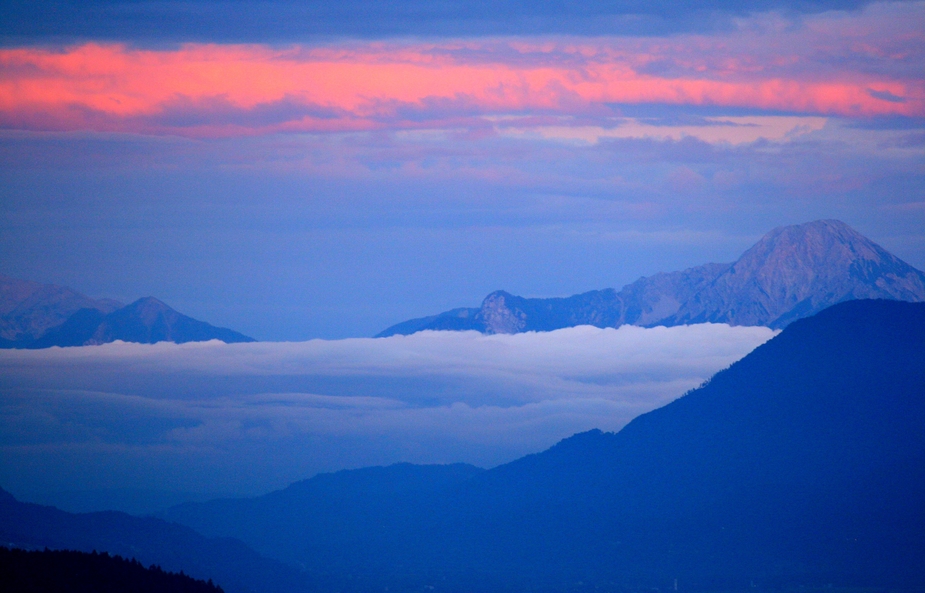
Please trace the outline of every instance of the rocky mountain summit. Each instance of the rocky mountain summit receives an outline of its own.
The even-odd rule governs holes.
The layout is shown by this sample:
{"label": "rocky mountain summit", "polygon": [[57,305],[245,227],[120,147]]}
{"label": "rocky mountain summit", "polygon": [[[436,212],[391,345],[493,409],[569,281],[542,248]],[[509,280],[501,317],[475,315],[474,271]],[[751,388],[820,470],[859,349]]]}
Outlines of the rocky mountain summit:
{"label": "rocky mountain summit", "polygon": [[764,325],[780,328],[799,318],[810,316],[838,302],[860,299],[887,299],[916,302],[925,300],[925,274],[896,257],[840,221],[826,220],[801,225],[778,228],[770,232],[705,287],[684,303],[675,314],[664,321],[670,325],[706,322],[721,322],[736,325]]}
{"label": "rocky mountain summit", "polygon": [[0,340],[12,342],[33,340],[44,334],[49,329],[60,325],[81,309],[89,309],[108,314],[122,307],[123,303],[109,299],[93,299],[66,287],[22,280],[0,275]]}
{"label": "rocky mountain summit", "polygon": [[580,325],[615,327],[626,324],[648,327],[662,325],[669,326],[708,322],[783,328],[794,320],[810,316],[834,304],[854,299],[886,299],[916,302],[925,300],[925,274],[894,256],[841,221],[822,220],[804,224],[775,228],[732,264],[707,264],[685,270],[644,277],[618,291],[612,288],[592,291],[565,298],[524,298],[502,291],[490,293],[479,308],[459,308],[436,315],[407,321],[388,328],[376,336],[406,335],[424,330],[474,330],[489,334],[552,330]]}

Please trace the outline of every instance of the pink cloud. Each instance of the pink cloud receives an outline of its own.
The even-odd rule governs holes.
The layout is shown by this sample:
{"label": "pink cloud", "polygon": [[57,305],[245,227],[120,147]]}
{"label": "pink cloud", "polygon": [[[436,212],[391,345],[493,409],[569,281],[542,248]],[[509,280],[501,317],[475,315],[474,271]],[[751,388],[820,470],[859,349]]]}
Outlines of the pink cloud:
{"label": "pink cloud", "polygon": [[338,46],[277,48],[259,45],[187,45],[177,49],[155,50],[90,43],[58,50],[27,47],[0,49],[0,126],[13,129],[115,131],[192,136],[229,136],[289,132],[326,132],[447,127],[484,128],[492,116],[512,114],[589,116],[606,104],[658,103],[755,109],[847,116],[903,115],[925,117],[925,85],[920,74],[925,65],[925,18],[920,4],[905,7],[877,6],[859,14],[827,13],[795,26],[766,15],[743,22],[738,31],[713,37],[687,36],[664,39],[533,39],[412,43],[354,43]]}

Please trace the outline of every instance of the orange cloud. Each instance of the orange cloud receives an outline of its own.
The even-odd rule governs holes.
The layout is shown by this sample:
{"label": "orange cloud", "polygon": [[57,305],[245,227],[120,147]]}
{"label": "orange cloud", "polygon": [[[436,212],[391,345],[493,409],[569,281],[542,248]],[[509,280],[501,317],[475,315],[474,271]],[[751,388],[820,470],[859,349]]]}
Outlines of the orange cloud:
{"label": "orange cloud", "polygon": [[[778,62],[764,66],[748,56],[721,59],[721,69],[709,61],[718,50],[699,39],[681,49],[656,44],[646,49],[617,47],[607,42],[467,42],[409,45],[370,44],[320,48],[276,48],[258,45],[187,45],[177,49],[156,50],[90,43],[57,51],[35,47],[0,49],[0,126],[29,130],[95,130],[195,136],[256,134],[286,131],[341,131],[386,128],[439,127],[477,117],[540,112],[565,115],[588,114],[608,103],[657,103],[716,106],[849,116],[904,115],[925,117],[925,86],[920,80],[858,72],[846,67],[819,76]],[[655,66],[668,59],[674,71],[660,74]]]}

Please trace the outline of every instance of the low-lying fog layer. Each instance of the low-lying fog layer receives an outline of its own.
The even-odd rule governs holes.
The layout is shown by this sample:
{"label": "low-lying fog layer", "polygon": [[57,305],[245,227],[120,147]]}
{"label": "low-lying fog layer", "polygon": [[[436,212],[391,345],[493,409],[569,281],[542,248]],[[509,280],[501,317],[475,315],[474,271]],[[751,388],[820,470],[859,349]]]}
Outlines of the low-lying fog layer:
{"label": "low-lying fog layer", "polygon": [[572,328],[546,333],[484,336],[474,332],[430,332],[379,339],[238,344],[206,343],[141,345],[122,343],[67,349],[0,351],[0,485],[16,493],[107,488],[261,493],[322,471],[406,461],[418,463],[466,462],[490,467],[545,448],[574,433],[591,429],[618,430],[634,417],[666,403],[705,380],[775,335],[767,328],[708,324],[669,328]]}

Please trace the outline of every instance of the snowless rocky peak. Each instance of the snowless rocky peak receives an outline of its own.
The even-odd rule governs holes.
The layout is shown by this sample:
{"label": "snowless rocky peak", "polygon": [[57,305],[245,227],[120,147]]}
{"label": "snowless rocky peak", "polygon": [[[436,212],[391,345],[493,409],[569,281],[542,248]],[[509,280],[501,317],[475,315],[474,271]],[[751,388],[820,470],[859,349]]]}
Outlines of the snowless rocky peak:
{"label": "snowless rocky peak", "polygon": [[706,322],[723,322],[735,325],[766,325],[772,327],[784,327],[793,320],[813,314],[829,306],[846,300],[876,298],[910,301],[925,301],[925,274],[894,256],[841,221],[821,220],[804,224],[775,228],[743,254],[735,263],[715,278],[712,283],[683,304],[677,313],[666,320],[670,324]]}

